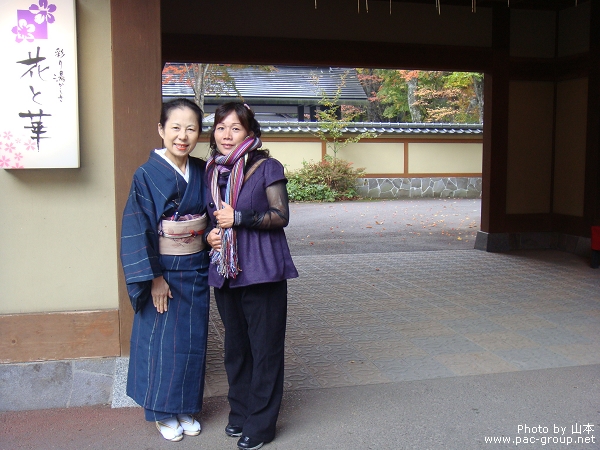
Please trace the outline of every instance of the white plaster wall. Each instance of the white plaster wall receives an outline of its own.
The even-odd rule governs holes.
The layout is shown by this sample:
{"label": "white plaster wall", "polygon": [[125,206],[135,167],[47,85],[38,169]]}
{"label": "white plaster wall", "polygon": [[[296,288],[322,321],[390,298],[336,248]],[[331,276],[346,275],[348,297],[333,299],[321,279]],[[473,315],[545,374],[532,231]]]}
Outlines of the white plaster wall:
{"label": "white plaster wall", "polygon": [[[271,156],[275,158],[284,165],[287,171],[293,171],[303,168],[303,161],[310,162],[320,161],[322,158],[322,145],[320,141],[291,141],[271,140],[268,135],[263,134],[261,138],[263,142],[262,148],[269,150]],[[210,153],[209,143],[200,141],[192,153],[193,156],[207,160]],[[207,132],[205,138],[209,135]]]}
{"label": "white plaster wall", "polygon": [[1,209],[0,224],[0,279],[0,314],[54,311],[113,309],[118,307],[117,284],[117,255],[115,222],[114,171],[110,13],[110,0],[77,0],[77,30],[81,169],[56,169],[4,170],[0,172]]}
{"label": "white plaster wall", "polygon": [[271,155],[282,163],[285,167],[287,171],[293,171],[303,168],[303,162],[314,162],[322,160],[322,146],[321,142],[291,142],[269,141],[267,136],[263,138],[263,147],[269,149]]}
{"label": "white plaster wall", "polygon": [[[403,173],[405,169],[404,164],[404,142],[398,142],[391,143],[381,142],[372,142],[368,138],[358,143],[349,144],[345,147],[338,151],[337,157],[352,162],[355,169],[364,168],[366,174],[384,174]],[[333,153],[329,147],[327,152],[333,156]]]}
{"label": "white plaster wall", "polygon": [[482,173],[482,143],[409,143],[408,169],[410,173],[438,173],[443,174],[478,173]]}

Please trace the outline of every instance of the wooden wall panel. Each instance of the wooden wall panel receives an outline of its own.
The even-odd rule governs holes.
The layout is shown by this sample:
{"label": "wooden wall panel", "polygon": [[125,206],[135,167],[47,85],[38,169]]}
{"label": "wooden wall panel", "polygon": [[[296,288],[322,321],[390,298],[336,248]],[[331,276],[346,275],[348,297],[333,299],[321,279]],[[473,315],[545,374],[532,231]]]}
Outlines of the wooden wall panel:
{"label": "wooden wall panel", "polygon": [[119,356],[120,352],[119,343],[119,315],[117,310],[107,310],[103,311],[69,312],[34,314],[0,315],[0,363],[12,363],[51,360],[109,357]]}
{"label": "wooden wall panel", "polygon": [[552,212],[552,173],[554,110],[554,82],[512,81],[509,86],[509,107],[507,165],[507,181],[506,210],[507,214],[544,214]]}

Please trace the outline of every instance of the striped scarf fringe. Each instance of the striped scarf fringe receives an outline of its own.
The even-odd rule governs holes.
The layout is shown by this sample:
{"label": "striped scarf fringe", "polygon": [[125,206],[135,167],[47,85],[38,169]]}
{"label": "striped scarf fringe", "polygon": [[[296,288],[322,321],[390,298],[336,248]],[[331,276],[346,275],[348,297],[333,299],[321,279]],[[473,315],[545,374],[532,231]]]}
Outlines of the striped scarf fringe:
{"label": "striped scarf fringe", "polygon": [[[250,137],[245,140],[235,149],[227,155],[216,154],[208,159],[206,169],[209,174],[209,181],[211,193],[217,210],[223,209],[223,201],[235,209],[244,179],[245,157],[248,153],[261,147],[262,143],[259,137]],[[217,271],[222,277],[235,279],[241,270],[238,264],[237,239],[236,231],[234,227],[221,230],[222,242],[221,251],[211,250],[210,255],[211,263],[217,265]],[[225,194],[225,199],[221,200],[220,189],[218,183],[219,173],[230,171]]]}

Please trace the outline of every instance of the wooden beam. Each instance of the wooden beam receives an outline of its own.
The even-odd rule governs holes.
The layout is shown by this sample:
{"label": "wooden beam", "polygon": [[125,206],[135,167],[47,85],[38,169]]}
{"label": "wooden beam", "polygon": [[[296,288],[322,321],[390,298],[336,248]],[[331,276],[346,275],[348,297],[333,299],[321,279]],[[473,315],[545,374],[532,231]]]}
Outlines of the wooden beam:
{"label": "wooden beam", "polygon": [[485,74],[484,87],[484,133],[482,167],[482,194],[481,217],[481,230],[489,233],[504,232],[506,212],[508,130],[509,67],[510,30],[510,16],[507,10],[498,6],[494,9],[493,22],[493,70]]}
{"label": "wooden beam", "polygon": [[[584,217],[589,218],[588,225],[600,226],[600,2],[593,2],[591,6],[590,39],[590,56],[588,86],[588,93],[587,142],[585,184]],[[591,227],[587,226],[588,229],[591,235]]]}
{"label": "wooden beam", "polygon": [[[240,37],[165,33],[162,37],[162,53],[163,63],[170,62],[189,63],[193,62],[253,64],[296,64],[338,66],[343,67],[349,64],[355,67],[390,68],[411,68],[425,70],[452,70],[484,72],[492,68],[492,53],[489,48],[475,47],[455,47],[436,45],[422,45],[378,42],[375,46],[372,42],[352,42],[333,40],[278,38],[244,36],[242,45],[240,45]],[[223,53],[223,48],[232,49]]]}
{"label": "wooden beam", "polygon": [[[111,0],[111,17],[113,56],[113,101],[115,164],[115,196],[117,227],[117,240],[120,241],[121,222],[122,212],[127,199],[133,173],[137,167],[146,161],[151,150],[160,147],[161,143],[157,128],[162,101],[161,86],[160,0]],[[123,354],[128,354],[133,312],[128,298],[120,261],[118,265],[119,295],[119,305],[121,324],[121,342]]]}

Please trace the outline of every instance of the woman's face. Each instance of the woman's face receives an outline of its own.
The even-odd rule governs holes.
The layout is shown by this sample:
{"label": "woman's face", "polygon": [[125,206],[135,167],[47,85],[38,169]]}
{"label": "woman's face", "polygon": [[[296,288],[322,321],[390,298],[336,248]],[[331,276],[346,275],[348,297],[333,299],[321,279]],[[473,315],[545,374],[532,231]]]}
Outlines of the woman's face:
{"label": "woman's face", "polygon": [[196,114],[189,108],[186,107],[173,109],[170,113],[164,127],[159,122],[158,129],[159,133],[163,140],[166,150],[166,156],[172,161],[176,163],[185,161],[197,144],[201,129]]}
{"label": "woman's face", "polygon": [[216,124],[214,132],[214,137],[218,152],[226,156],[230,153],[249,136],[248,131],[242,126],[238,117],[234,110],[228,115],[226,116],[222,122]]}

